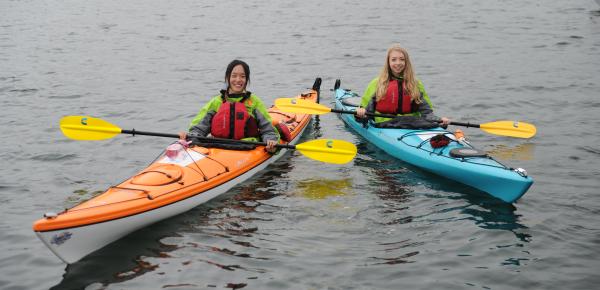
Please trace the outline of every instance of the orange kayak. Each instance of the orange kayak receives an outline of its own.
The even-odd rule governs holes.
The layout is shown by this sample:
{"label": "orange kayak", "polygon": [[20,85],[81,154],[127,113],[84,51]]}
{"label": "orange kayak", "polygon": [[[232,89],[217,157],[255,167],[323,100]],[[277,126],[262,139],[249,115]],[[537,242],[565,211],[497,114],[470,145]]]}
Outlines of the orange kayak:
{"label": "orange kayak", "polygon": [[[241,182],[249,178],[283,156],[288,149],[282,149],[276,154],[267,153],[262,145],[250,150],[234,150],[194,146],[186,149],[175,159],[164,154],[142,171],[118,185],[110,187],[104,192],[87,201],[57,214],[47,213],[33,224],[33,229],[39,238],[61,259],[67,263],[72,263],[126,235],[136,230],[172,216],[185,212],[222,194]],[[296,144],[311,120],[311,115],[280,112],[276,107],[271,107],[268,111],[274,122],[280,122],[288,127],[292,138],[288,144]],[[301,94],[296,98],[317,102],[321,79],[317,79],[311,90]]]}

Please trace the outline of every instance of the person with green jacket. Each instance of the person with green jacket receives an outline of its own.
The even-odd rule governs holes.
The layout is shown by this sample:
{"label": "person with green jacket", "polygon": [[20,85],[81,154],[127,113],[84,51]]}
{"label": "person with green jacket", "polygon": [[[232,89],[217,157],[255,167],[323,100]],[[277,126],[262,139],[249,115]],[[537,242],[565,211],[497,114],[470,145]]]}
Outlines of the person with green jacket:
{"label": "person with green jacket", "polygon": [[[240,60],[233,60],[228,66],[225,73],[226,88],[220,91],[219,95],[215,96],[204,106],[200,110],[196,117],[192,120],[188,131],[193,143],[194,136],[205,137],[210,133],[213,137],[240,140],[258,141],[259,139],[266,143],[266,150],[270,152],[276,152],[276,145],[279,141],[279,132],[273,127],[271,118],[265,106],[259,97],[246,90],[248,84],[250,80],[250,70],[248,64]],[[187,140],[188,132],[179,132],[180,139]]]}
{"label": "person with green jacket", "polygon": [[404,117],[405,118],[392,118],[374,117],[375,125],[379,127],[415,127],[415,124],[406,124],[411,122],[414,123],[425,124],[425,127],[433,127],[439,125],[446,126],[450,123],[450,119],[446,117],[440,118],[433,114],[433,107],[421,81],[416,78],[407,50],[396,44],[390,47],[387,51],[386,61],[378,77],[374,79],[370,82],[362,96],[361,105],[356,111],[356,117],[363,120],[366,116],[366,112],[384,114],[391,114]]}

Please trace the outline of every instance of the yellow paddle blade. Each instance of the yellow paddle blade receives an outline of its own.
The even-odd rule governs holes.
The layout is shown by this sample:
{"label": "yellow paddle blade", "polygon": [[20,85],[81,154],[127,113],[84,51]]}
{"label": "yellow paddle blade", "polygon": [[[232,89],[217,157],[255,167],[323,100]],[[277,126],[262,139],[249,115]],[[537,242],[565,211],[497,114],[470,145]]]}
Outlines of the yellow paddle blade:
{"label": "yellow paddle blade", "polygon": [[60,119],[60,126],[61,130],[66,137],[76,140],[102,140],[111,138],[121,133],[121,129],[114,125],[101,119],[95,118],[88,116],[66,116]]}
{"label": "yellow paddle blade", "polygon": [[302,99],[294,98],[279,98],[275,100],[275,106],[281,110],[287,112],[307,114],[325,114],[331,112],[331,108],[324,106],[314,102]]}
{"label": "yellow paddle blade", "polygon": [[485,131],[492,134],[514,137],[521,138],[529,138],[533,137],[536,133],[536,127],[533,125],[528,123],[515,121],[497,121],[489,123],[480,124],[480,128]]}
{"label": "yellow paddle blade", "polygon": [[349,162],[354,158],[357,152],[357,149],[355,145],[347,141],[330,139],[316,139],[318,140],[313,140],[300,144],[296,144],[296,150],[300,151],[304,155],[309,158],[327,163],[342,164]]}

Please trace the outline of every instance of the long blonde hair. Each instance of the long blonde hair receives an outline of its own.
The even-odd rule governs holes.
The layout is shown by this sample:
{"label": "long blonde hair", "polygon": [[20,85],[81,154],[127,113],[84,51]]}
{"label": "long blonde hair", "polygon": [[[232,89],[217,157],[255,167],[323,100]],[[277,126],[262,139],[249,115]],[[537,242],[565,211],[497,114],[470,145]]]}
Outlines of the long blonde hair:
{"label": "long blonde hair", "polygon": [[376,101],[380,101],[386,94],[389,82],[392,76],[391,69],[389,65],[389,60],[391,52],[398,51],[404,55],[405,59],[405,66],[403,72],[402,71],[404,82],[404,90],[408,92],[412,101],[418,104],[422,103],[421,95],[418,86],[418,82],[415,76],[413,68],[407,50],[398,44],[394,44],[388,49],[385,63],[379,74],[376,95]]}

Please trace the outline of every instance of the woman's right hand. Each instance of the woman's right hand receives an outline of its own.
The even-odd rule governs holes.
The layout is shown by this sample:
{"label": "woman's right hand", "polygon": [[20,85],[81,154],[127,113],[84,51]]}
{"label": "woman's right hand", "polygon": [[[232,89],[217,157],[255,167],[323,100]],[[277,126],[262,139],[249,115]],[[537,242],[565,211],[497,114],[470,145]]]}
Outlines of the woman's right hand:
{"label": "woman's right hand", "polygon": [[364,118],[366,115],[366,109],[361,107],[360,107],[356,109],[356,116],[359,118]]}
{"label": "woman's right hand", "polygon": [[268,140],[266,143],[266,151],[271,152],[269,153],[273,153],[278,149],[275,147],[278,141],[272,140]]}

